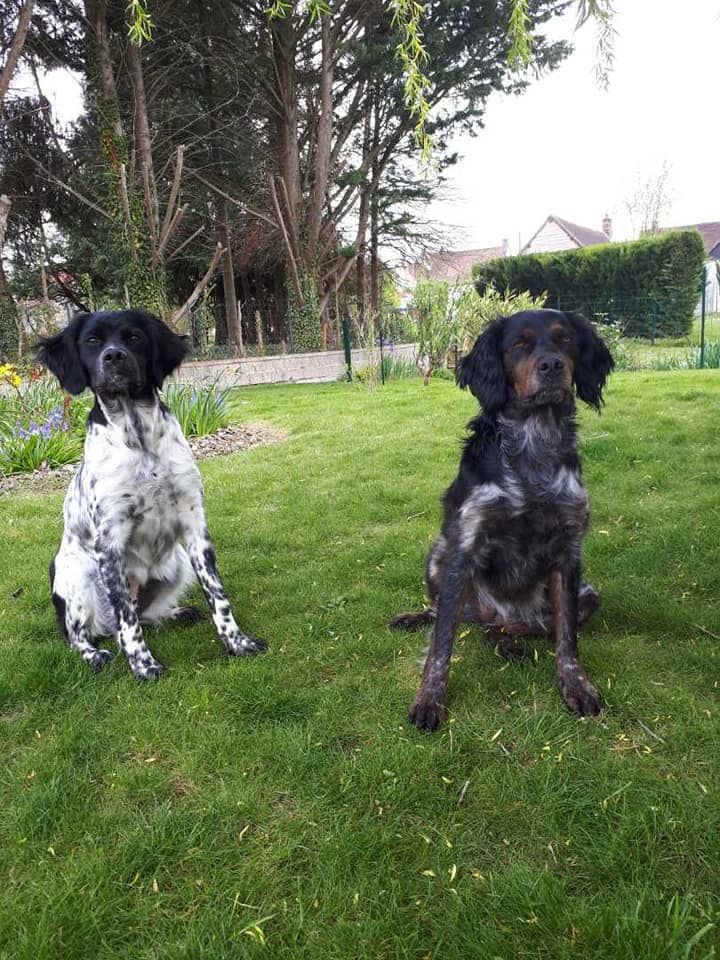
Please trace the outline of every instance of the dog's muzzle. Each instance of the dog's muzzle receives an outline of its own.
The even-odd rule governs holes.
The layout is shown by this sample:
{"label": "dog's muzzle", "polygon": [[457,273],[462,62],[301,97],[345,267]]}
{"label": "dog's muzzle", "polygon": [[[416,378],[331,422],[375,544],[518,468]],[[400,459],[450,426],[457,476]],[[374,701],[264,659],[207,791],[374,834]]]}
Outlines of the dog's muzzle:
{"label": "dog's muzzle", "polygon": [[99,386],[117,391],[133,387],[137,385],[139,373],[136,362],[128,350],[120,346],[107,346],[98,359],[97,377]]}

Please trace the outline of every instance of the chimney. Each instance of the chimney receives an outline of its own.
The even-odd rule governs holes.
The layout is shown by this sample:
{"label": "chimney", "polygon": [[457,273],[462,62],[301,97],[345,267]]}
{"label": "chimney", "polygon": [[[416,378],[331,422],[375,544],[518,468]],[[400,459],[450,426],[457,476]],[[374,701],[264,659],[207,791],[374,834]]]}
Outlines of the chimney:
{"label": "chimney", "polygon": [[603,219],[602,224],[602,231],[607,235],[608,239],[612,239],[612,221],[609,215],[606,213]]}

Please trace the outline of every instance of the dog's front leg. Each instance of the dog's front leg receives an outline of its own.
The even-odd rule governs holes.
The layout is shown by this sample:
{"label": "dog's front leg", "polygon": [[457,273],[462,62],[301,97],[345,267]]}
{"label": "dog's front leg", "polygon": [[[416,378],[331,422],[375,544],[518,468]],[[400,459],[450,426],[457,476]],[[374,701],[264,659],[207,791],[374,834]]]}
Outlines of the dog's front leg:
{"label": "dog's front leg", "polygon": [[549,582],[549,590],[556,650],[556,667],[559,687],[563,699],[570,710],[581,716],[598,714],[601,709],[601,700],[597,691],[583,672],[579,661],[577,633],[578,619],[578,595],[580,583],[580,567],[578,562],[567,567],[551,571]]}
{"label": "dog's front leg", "polygon": [[214,548],[208,532],[203,523],[201,530],[191,529],[187,536],[187,549],[192,565],[209,605],[220,643],[231,656],[246,656],[256,654],[267,650],[267,643],[261,639],[251,637],[240,630],[233,616],[230,605],[219,575]]}
{"label": "dog's front leg", "polygon": [[136,606],[131,597],[127,578],[121,554],[117,548],[107,548],[102,545],[107,542],[107,534],[97,539],[95,546],[101,579],[117,620],[117,643],[127,659],[133,675],[139,680],[157,680],[167,669],[153,657],[145,642],[138,616]]}
{"label": "dog's front leg", "polygon": [[467,560],[457,547],[454,551],[447,559],[441,582],[437,608],[437,614],[430,648],[424,667],[420,689],[409,713],[409,720],[420,729],[429,733],[445,722],[447,686],[452,651],[467,574]]}

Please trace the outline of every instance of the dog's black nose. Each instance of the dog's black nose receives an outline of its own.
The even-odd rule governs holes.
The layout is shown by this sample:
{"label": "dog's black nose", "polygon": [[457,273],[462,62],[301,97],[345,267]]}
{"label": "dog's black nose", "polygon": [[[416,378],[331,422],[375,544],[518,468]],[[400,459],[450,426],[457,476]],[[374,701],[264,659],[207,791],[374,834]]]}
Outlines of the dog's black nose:
{"label": "dog's black nose", "polygon": [[547,357],[543,357],[538,363],[538,371],[544,375],[558,375],[563,371],[564,367],[563,361],[558,356],[551,356]]}
{"label": "dog's black nose", "polygon": [[104,367],[111,367],[119,364],[127,359],[128,354],[125,349],[118,347],[108,347],[104,352],[102,356],[102,363]]}

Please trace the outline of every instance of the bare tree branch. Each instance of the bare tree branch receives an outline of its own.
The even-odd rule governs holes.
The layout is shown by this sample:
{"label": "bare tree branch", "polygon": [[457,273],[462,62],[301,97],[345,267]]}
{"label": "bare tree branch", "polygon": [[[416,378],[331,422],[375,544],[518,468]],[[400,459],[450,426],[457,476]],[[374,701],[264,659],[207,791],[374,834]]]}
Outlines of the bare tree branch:
{"label": "bare tree branch", "polygon": [[208,269],[203,277],[196,285],[194,289],[183,305],[172,315],[171,321],[171,325],[175,326],[186,312],[191,310],[204,291],[213,276],[222,257],[225,251],[221,244],[218,243]]}
{"label": "bare tree branch", "polygon": [[191,172],[190,175],[202,183],[211,190],[223,197],[228,201],[241,209],[248,214],[267,223],[274,228],[278,229],[278,224],[261,212],[253,209],[243,202],[231,196],[216,186],[196,172]]}
{"label": "bare tree branch", "polygon": [[285,244],[290,265],[297,298],[300,305],[304,304],[304,299],[298,273],[296,260],[281,211],[274,182],[274,179],[271,173],[269,180],[271,194]]}

